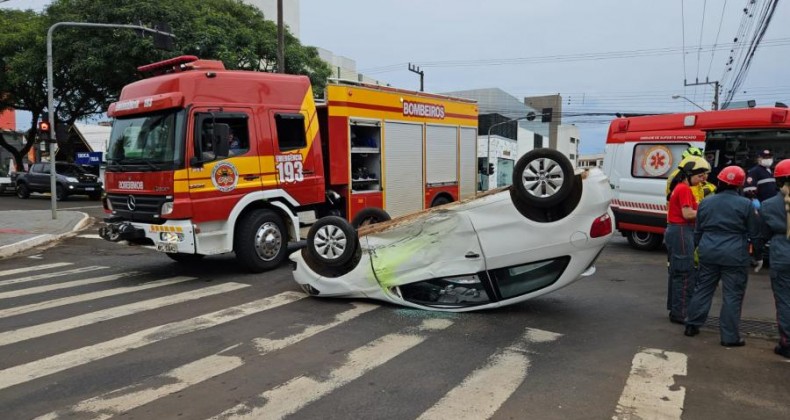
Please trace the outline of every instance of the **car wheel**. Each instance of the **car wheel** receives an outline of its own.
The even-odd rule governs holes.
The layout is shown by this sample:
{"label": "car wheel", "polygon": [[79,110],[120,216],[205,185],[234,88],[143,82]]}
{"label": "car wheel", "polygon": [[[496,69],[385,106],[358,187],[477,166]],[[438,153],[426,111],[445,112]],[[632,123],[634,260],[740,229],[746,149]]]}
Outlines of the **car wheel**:
{"label": "car wheel", "polygon": [[650,251],[657,249],[662,243],[663,239],[662,235],[654,233],[646,232],[630,231],[626,236],[629,243],[632,247],[639,250]]}
{"label": "car wheel", "polygon": [[573,167],[569,159],[557,150],[549,149],[535,149],[522,156],[515,165],[512,179],[513,183],[511,190],[519,197],[521,201],[535,207],[542,208],[550,208],[558,205],[569,196],[574,187],[575,179]]}
{"label": "car wheel", "polygon": [[30,194],[30,193],[29,189],[27,185],[23,183],[21,183],[16,186],[16,193],[17,197],[21,199],[25,199],[29,198]]}
{"label": "car wheel", "polygon": [[386,221],[391,220],[390,215],[383,209],[372,207],[368,207],[358,212],[351,222],[351,226],[355,229],[365,226]]}
{"label": "car wheel", "polygon": [[432,201],[431,207],[435,207],[450,203],[452,201],[443,196],[439,196]]}
{"label": "car wheel", "polygon": [[200,254],[173,253],[165,253],[169,258],[179,263],[186,264],[198,262],[204,258],[204,255]]}
{"label": "car wheel", "polygon": [[64,201],[67,197],[67,195],[64,187],[63,186],[58,184],[57,186],[56,184],[56,200],[59,201]]}
{"label": "car wheel", "polygon": [[310,229],[307,236],[307,251],[311,258],[328,267],[341,267],[348,263],[353,257],[359,245],[359,240],[356,232],[352,225],[342,218],[334,216],[328,216],[318,220]]}
{"label": "car wheel", "polygon": [[287,246],[288,238],[283,221],[279,215],[271,210],[260,209],[254,210],[243,217],[236,227],[234,238],[234,250],[238,260],[252,272],[257,273],[273,269],[280,265],[287,255]]}

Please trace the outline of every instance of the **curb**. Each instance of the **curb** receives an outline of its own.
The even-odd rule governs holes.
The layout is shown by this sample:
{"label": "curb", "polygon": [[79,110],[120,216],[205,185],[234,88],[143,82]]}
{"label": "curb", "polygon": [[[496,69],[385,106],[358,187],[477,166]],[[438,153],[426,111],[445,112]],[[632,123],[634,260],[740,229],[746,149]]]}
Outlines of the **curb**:
{"label": "curb", "polygon": [[0,260],[33,248],[62,240],[74,236],[79,232],[87,228],[91,225],[91,217],[87,214],[83,212],[78,212],[82,214],[82,219],[77,222],[71,231],[58,234],[44,234],[29,238],[16,243],[7,245],[0,247]]}

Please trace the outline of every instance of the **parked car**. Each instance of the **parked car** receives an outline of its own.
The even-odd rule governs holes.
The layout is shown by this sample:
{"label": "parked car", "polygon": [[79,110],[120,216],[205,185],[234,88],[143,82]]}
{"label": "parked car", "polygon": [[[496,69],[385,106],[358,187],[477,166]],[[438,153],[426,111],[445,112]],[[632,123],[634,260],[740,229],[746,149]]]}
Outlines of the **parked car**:
{"label": "parked car", "polygon": [[0,194],[4,194],[15,191],[14,183],[10,176],[2,171],[0,171]]}
{"label": "parked car", "polygon": [[515,165],[512,186],[498,189],[465,201],[452,203],[354,230],[343,218],[331,216],[320,219],[310,228],[305,247],[291,256],[294,279],[312,296],[371,298],[416,308],[458,312],[499,307],[524,301],[559,289],[595,272],[594,263],[612,234],[611,192],[607,177],[599,170],[575,171],[567,158],[556,150],[536,149],[523,156]]}
{"label": "parked car", "polygon": [[[61,201],[72,195],[86,195],[95,200],[100,199],[104,186],[97,176],[89,173],[77,164],[58,162],[55,167],[56,175],[56,200]],[[34,192],[49,193],[51,189],[50,168],[50,162],[33,163],[28,172],[18,174],[15,180],[16,193],[19,198],[26,199]]]}

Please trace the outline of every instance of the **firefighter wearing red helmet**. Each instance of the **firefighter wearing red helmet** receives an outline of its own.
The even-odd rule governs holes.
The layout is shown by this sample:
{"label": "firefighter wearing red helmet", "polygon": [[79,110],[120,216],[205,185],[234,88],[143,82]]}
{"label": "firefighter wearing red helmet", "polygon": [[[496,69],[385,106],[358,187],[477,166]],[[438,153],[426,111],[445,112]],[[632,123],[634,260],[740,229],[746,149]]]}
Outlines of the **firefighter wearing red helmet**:
{"label": "firefighter wearing red helmet", "polygon": [[719,188],[716,194],[705,199],[699,204],[694,233],[694,239],[699,256],[699,271],[696,285],[688,308],[685,335],[693,336],[699,333],[699,328],[706,320],[718,282],[722,281],[722,296],[723,302],[720,315],[720,342],[723,347],[739,347],[745,344],[739,333],[740,314],[748,277],[748,269],[752,259],[749,253],[747,238],[754,240],[759,239],[759,225],[756,214],[750,200],[740,195],[746,176],[742,168],[735,166],[725,167],[718,175]]}
{"label": "firefighter wearing red helmet", "polygon": [[[790,230],[788,230],[790,223],[790,159],[785,159],[777,164],[774,173],[780,192],[763,202],[759,211],[761,228],[761,236],[763,240],[770,240],[770,273],[772,288],[776,304],[778,329],[780,337],[779,342],[775,349],[775,353],[790,359],[790,239]],[[758,272],[762,266],[762,260],[760,260],[754,272]]]}

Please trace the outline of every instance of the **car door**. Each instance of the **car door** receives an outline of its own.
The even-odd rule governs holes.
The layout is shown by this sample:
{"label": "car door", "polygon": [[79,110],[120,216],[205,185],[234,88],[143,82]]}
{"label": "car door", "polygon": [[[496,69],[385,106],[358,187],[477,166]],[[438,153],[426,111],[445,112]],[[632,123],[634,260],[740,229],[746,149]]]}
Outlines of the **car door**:
{"label": "car door", "polygon": [[[251,111],[245,108],[236,108],[224,107],[220,109],[195,107],[190,114],[190,131],[192,138],[189,148],[188,186],[196,222],[203,222],[217,220],[226,220],[231,211],[244,195],[261,189],[261,173],[258,156],[258,137]],[[228,156],[219,156],[214,153],[212,140],[213,130],[216,124],[227,124],[230,130],[228,138],[218,140],[235,146],[229,150]]]}
{"label": "car door", "polygon": [[32,190],[44,192],[49,192],[50,182],[49,176],[50,164],[48,163],[39,163],[33,165],[29,174],[29,182]]}

